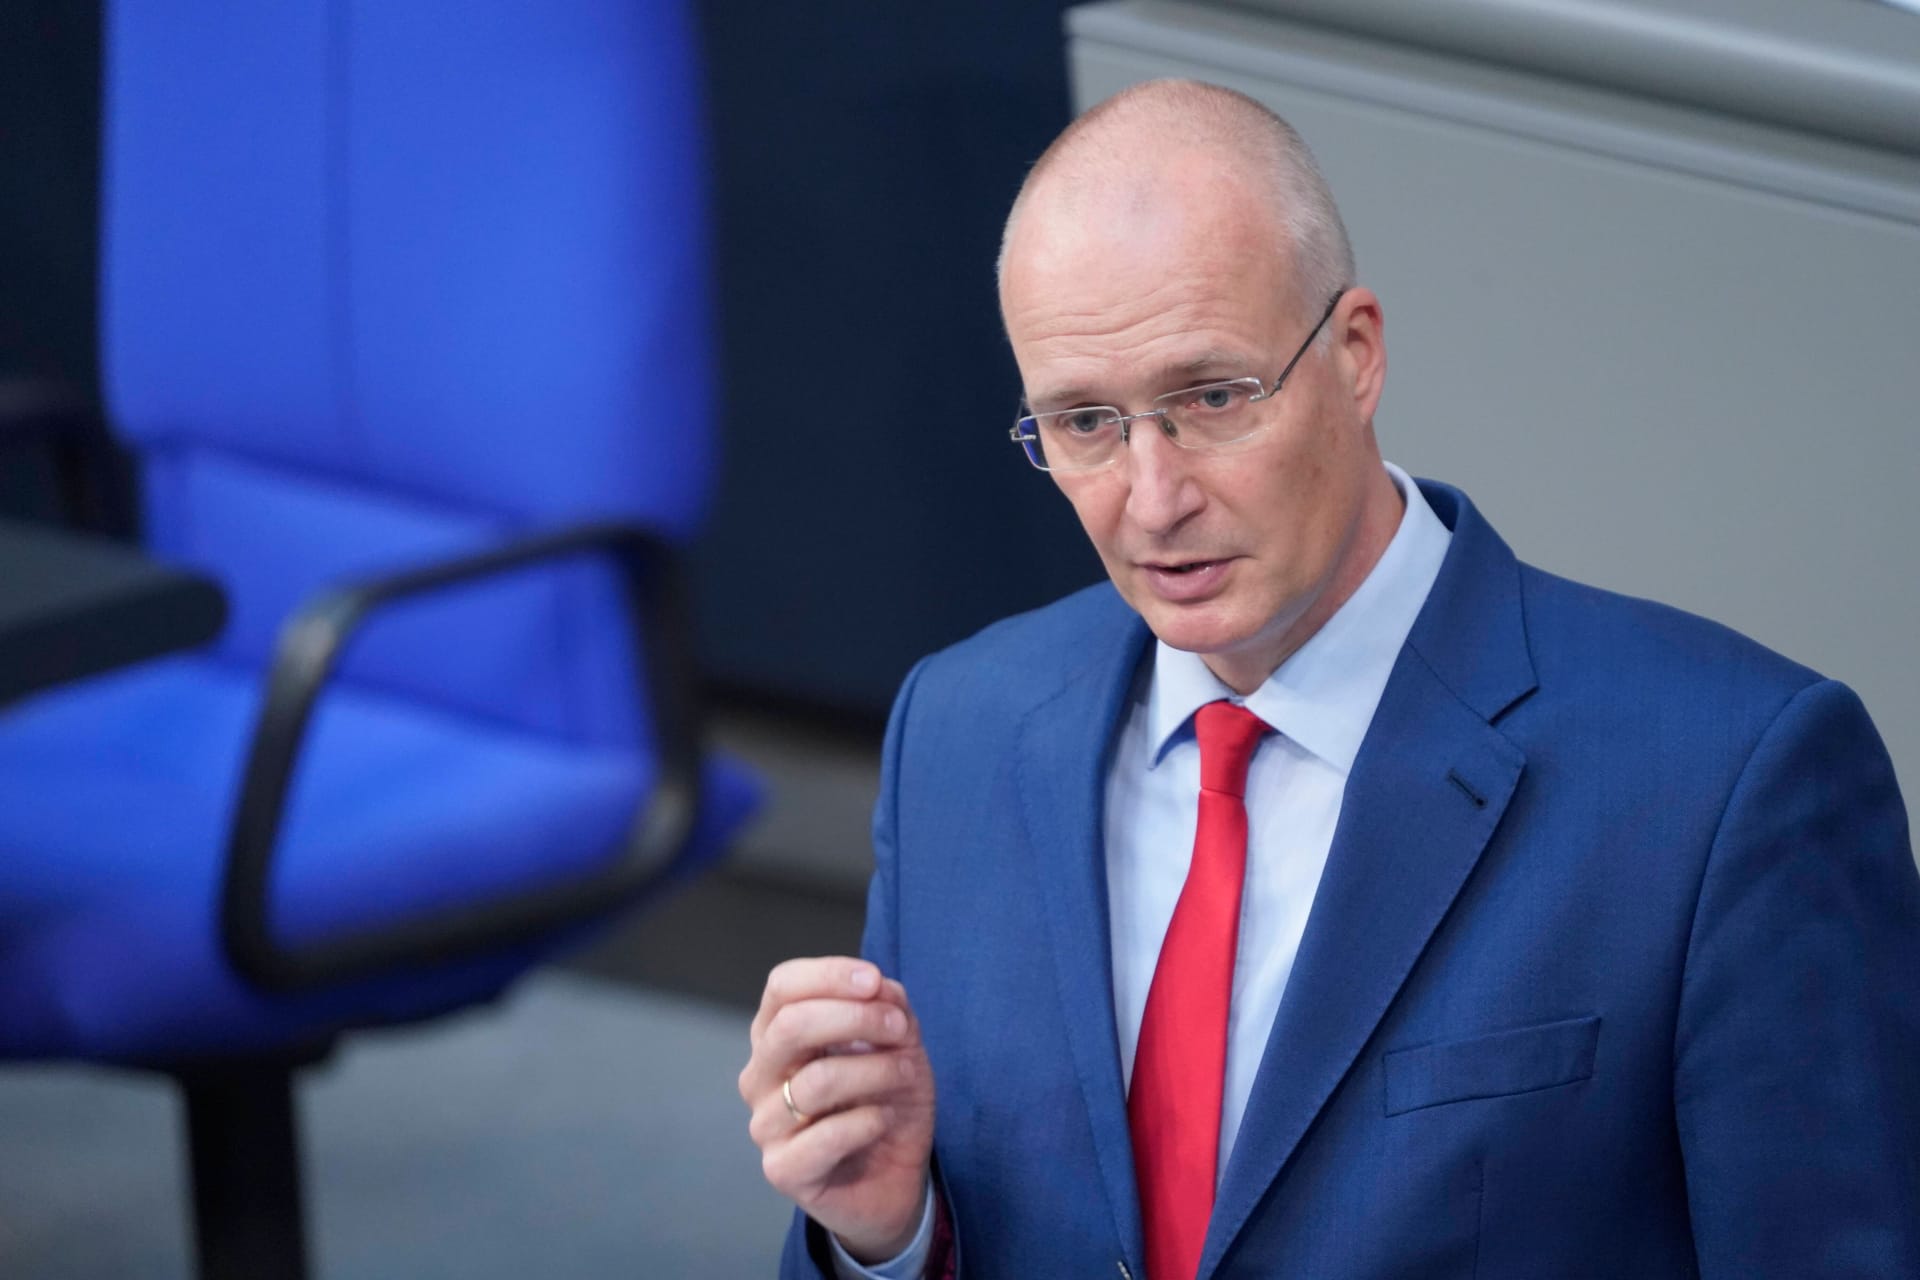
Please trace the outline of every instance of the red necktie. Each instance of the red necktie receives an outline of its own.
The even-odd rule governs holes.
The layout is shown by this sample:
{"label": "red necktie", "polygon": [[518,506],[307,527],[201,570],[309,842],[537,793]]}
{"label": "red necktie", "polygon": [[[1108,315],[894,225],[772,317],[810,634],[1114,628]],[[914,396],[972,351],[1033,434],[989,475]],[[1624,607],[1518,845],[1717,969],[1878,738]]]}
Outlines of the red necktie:
{"label": "red necktie", "polygon": [[1194,1280],[1215,1193],[1229,1010],[1246,857],[1247,819],[1243,798],[1248,764],[1268,725],[1243,707],[1218,700],[1201,707],[1194,718],[1201,756],[1201,788],[1192,862],[1156,964],[1138,1040],[1128,1106],[1145,1233],[1147,1280]]}

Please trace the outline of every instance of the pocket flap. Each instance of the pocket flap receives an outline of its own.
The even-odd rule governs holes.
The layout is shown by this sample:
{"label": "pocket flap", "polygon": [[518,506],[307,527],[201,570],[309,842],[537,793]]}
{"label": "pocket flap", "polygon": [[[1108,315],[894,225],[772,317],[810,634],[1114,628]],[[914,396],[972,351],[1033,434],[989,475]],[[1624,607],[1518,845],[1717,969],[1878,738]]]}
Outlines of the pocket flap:
{"label": "pocket flap", "polygon": [[1383,1056],[1388,1116],[1451,1102],[1516,1094],[1588,1079],[1593,1073],[1601,1019],[1594,1016],[1531,1026],[1473,1037],[1389,1051]]}

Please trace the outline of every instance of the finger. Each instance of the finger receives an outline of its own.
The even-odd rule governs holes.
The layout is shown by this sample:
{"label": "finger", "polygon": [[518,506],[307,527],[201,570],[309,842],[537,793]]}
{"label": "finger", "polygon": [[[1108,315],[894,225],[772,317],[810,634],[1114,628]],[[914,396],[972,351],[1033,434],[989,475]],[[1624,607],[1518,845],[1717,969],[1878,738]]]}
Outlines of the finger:
{"label": "finger", "polygon": [[801,1111],[797,1117],[787,1109],[785,1100],[792,1084],[790,1077],[784,1086],[771,1089],[750,1103],[749,1136],[754,1143],[764,1151],[770,1146],[789,1139],[817,1117],[799,1109],[796,1098],[795,1109]]}
{"label": "finger", "polygon": [[815,1057],[849,1050],[853,1045],[864,1044],[868,1051],[917,1042],[917,1032],[910,1017],[891,1003],[873,1000],[812,999],[784,1005],[755,1039],[751,1055],[738,1080],[741,1096],[750,1108],[756,1108],[765,1092],[776,1089],[801,1066]]}
{"label": "finger", "polygon": [[[812,1121],[865,1104],[890,1102],[909,1090],[924,1071],[921,1055],[912,1049],[856,1056],[822,1057],[803,1065],[788,1081],[786,1088],[795,1108]],[[784,1098],[781,1113],[792,1124],[792,1117],[785,1115]]]}
{"label": "finger", "polygon": [[769,1183],[787,1197],[802,1203],[809,1202],[841,1164],[883,1139],[894,1122],[893,1108],[877,1104],[848,1109],[825,1117],[797,1131],[788,1141],[773,1143],[762,1148],[762,1171]]}
{"label": "finger", "polygon": [[[919,1027],[918,1019],[907,1000],[904,986],[894,979],[885,979],[876,998],[900,1007],[907,1015],[909,1030],[917,1036]],[[841,1045],[831,1046],[825,1051],[830,1054],[874,1052],[876,1046],[864,1041],[854,1041]]]}
{"label": "finger", "polygon": [[756,1034],[785,1005],[798,1000],[826,997],[868,999],[879,991],[883,979],[876,965],[855,957],[835,956],[798,958],[783,962],[770,972],[754,1022]]}
{"label": "finger", "polygon": [[894,1048],[915,1040],[912,1021],[904,1011],[888,1002],[833,999],[812,999],[786,1005],[768,1022],[755,1056],[778,1068],[783,1079],[803,1062],[833,1049],[864,1041],[871,1047]]}

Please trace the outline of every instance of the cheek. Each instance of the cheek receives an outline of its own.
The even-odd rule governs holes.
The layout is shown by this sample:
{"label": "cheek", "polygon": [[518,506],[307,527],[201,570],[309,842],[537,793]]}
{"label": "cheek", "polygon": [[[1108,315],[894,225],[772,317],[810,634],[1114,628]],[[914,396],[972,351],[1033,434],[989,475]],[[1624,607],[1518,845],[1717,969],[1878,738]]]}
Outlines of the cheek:
{"label": "cheek", "polygon": [[1318,579],[1335,556],[1338,522],[1336,517],[1344,497],[1334,488],[1339,473],[1317,449],[1299,448],[1276,453],[1258,475],[1242,475],[1240,484],[1215,489],[1216,499],[1231,511],[1231,517],[1262,564],[1261,579],[1282,596],[1296,592]]}
{"label": "cheek", "polygon": [[1104,559],[1107,553],[1125,503],[1125,490],[1103,475],[1089,476],[1084,475],[1070,479],[1056,479],[1056,483],[1074,510],[1084,530]]}

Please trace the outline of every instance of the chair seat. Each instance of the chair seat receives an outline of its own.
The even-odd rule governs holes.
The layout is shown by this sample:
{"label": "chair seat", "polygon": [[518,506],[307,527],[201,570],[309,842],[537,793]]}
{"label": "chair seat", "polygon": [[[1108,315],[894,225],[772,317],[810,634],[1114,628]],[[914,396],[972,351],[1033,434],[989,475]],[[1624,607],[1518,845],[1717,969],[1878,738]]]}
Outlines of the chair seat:
{"label": "chair seat", "polygon": [[[218,946],[219,877],[261,692],[254,673],[192,656],[151,664],[28,701],[0,716],[0,864],[0,1057],[70,1057],[140,1063],[281,1049],[351,1025],[414,1020],[492,996],[559,941],[285,998],[257,991],[232,972]],[[300,941],[587,873],[619,845],[650,777],[638,753],[574,745],[362,689],[335,686],[324,695],[309,730],[280,839],[273,898],[276,936]],[[719,760],[710,765],[698,834],[676,875],[710,860],[754,804],[755,784],[742,769]]]}

